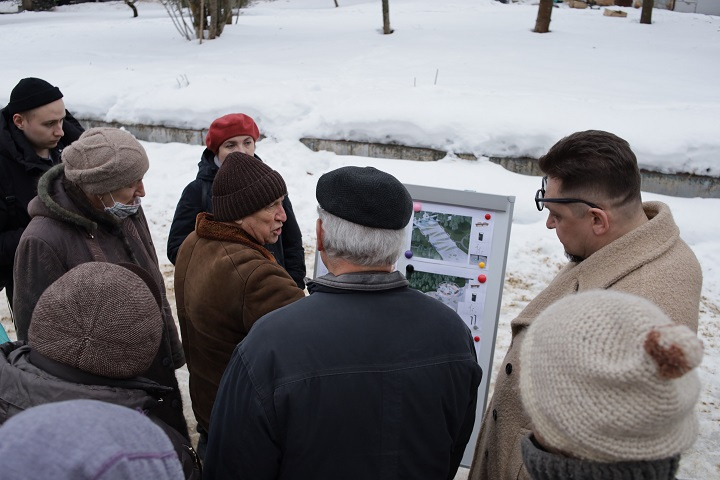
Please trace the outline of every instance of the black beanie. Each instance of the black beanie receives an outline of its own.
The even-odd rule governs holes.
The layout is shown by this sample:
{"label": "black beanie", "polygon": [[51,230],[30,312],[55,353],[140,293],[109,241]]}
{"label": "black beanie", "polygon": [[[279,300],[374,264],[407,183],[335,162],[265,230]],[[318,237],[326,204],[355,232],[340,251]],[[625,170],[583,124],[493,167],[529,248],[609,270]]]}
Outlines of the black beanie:
{"label": "black beanie", "polygon": [[10,116],[42,106],[63,98],[63,96],[58,87],[53,86],[46,81],[38,78],[30,77],[21,80],[13,89],[10,96],[10,101],[6,108]]}
{"label": "black beanie", "polygon": [[331,214],[353,223],[373,228],[399,230],[407,226],[413,211],[412,197],[404,185],[392,175],[371,167],[348,166],[337,169],[321,176],[316,187],[316,197],[320,207]]}
{"label": "black beanie", "polygon": [[286,185],[281,175],[256,157],[237,152],[233,152],[226,157],[219,170],[213,182],[212,189],[213,219],[221,222],[238,220],[260,210],[287,194]]}

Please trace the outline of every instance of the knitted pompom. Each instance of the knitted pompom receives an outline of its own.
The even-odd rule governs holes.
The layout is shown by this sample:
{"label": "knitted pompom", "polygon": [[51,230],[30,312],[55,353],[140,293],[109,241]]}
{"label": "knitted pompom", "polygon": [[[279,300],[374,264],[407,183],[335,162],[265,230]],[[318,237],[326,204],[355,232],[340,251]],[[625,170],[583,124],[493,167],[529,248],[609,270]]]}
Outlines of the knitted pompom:
{"label": "knitted pompom", "polygon": [[700,364],[703,356],[703,343],[696,335],[685,326],[677,325],[666,325],[652,328],[648,333],[644,343],[644,348],[657,365],[659,377],[666,379],[672,379],[679,378]]}

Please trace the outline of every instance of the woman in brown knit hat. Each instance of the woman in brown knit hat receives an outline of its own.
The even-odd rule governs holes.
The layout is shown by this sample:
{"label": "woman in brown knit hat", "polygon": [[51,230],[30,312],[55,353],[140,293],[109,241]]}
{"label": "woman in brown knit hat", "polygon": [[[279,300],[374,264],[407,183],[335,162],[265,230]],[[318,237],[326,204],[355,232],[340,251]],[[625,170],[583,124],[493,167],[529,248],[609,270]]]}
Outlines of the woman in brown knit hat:
{"label": "woman in brown knit hat", "polygon": [[190,394],[200,436],[198,452],[203,458],[212,407],[222,375],[235,347],[247,334],[254,322],[267,313],[302,298],[305,294],[263,245],[277,243],[287,217],[282,203],[288,190],[281,175],[255,157],[236,152],[226,157],[213,182],[212,193],[213,214],[199,213],[194,230],[183,243],[178,253],[175,274],[175,292],[183,345],[190,375]]}
{"label": "woman in brown knit hat", "polygon": [[157,413],[162,420],[187,436],[187,428],[182,409],[182,401],[175,373],[185,362],[181,344],[170,306],[166,299],[164,282],[147,222],[139,201],[145,194],[143,178],[149,167],[149,160],[143,147],[129,132],[113,128],[93,128],[83,133],[79,139],[63,150],[61,163],[45,173],[38,183],[38,196],[31,201],[28,210],[32,220],[21,237],[15,258],[15,285],[14,308],[18,340],[27,340],[33,311],[41,295],[50,285],[75,266],[92,261],[135,264],[148,272],[162,293],[163,336],[159,350],[151,366],[143,376],[173,389],[173,393],[163,402]]}

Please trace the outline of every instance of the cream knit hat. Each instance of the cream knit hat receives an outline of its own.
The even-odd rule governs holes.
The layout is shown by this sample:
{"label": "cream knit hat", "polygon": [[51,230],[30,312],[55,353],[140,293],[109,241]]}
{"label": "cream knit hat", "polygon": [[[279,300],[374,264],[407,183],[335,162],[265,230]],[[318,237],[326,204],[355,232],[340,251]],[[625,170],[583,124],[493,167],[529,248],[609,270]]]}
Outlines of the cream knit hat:
{"label": "cream knit hat", "polygon": [[117,128],[97,127],[86,131],[74,142],[62,151],[62,160],[65,165],[65,176],[88,194],[102,194],[126,187],[143,178],[149,167],[149,159],[144,149],[131,133]]}
{"label": "cream knit hat", "polygon": [[640,297],[614,291],[598,290],[568,296],[551,305],[533,321],[526,334],[520,354],[520,387],[524,405],[543,444],[575,457],[600,462],[661,459],[678,455],[692,445],[697,435],[697,422],[693,411],[700,392],[700,382],[693,368],[700,364],[703,353],[702,343],[690,329],[673,323],[657,306]]}

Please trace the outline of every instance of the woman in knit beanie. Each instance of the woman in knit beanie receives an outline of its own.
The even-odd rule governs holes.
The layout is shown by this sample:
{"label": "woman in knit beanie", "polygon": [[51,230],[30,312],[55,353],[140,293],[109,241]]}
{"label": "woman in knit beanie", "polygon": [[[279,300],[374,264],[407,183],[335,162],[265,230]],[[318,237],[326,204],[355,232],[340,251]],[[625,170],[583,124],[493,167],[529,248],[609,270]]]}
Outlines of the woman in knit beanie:
{"label": "woman in knit beanie", "polygon": [[60,480],[123,480],[132,479],[181,480],[185,478],[182,468],[169,438],[162,430],[140,411],[121,406],[95,400],[76,399],[37,406],[15,416],[0,428],[0,457],[2,461],[2,479],[7,480],[47,479]]}
{"label": "woman in knit beanie", "polygon": [[197,217],[195,230],[189,234],[179,250],[175,271],[175,289],[177,309],[190,376],[190,394],[200,436],[198,452],[203,458],[211,412],[222,375],[237,344],[244,339],[254,322],[267,313],[304,297],[304,293],[264,246],[278,241],[287,218],[282,202],[288,190],[281,175],[253,156],[235,152],[227,155],[212,185],[213,214],[201,212]]}
{"label": "woman in knit beanie", "polygon": [[547,308],[529,327],[521,352],[520,387],[523,403],[532,420],[534,435],[524,439],[522,444],[524,464],[534,480],[673,480],[678,467],[681,453],[691,447],[697,435],[697,422],[694,411],[700,392],[700,384],[695,368],[700,364],[703,353],[702,343],[689,328],[674,323],[656,306],[645,299],[625,293],[607,290],[595,290],[566,297]]}
{"label": "woman in knit beanie", "polygon": [[[199,171],[196,179],[186,186],[177,205],[168,237],[167,254],[170,261],[175,264],[178,252],[184,240],[194,229],[197,215],[202,212],[213,213],[212,183],[221,165],[230,153],[239,152],[260,159],[255,153],[256,143],[260,134],[257,124],[250,116],[240,113],[232,113],[221,117],[213,121],[206,136],[206,148],[198,165]],[[282,203],[287,216],[282,233],[277,241],[263,246],[272,253],[279,265],[286,269],[300,289],[304,289],[305,262],[301,231],[297,223],[289,197],[285,196]],[[244,175],[241,170],[238,175]]]}
{"label": "woman in knit beanie", "polygon": [[92,261],[120,264],[134,264],[149,274],[161,293],[163,329],[159,348],[142,376],[173,389],[173,394],[166,399],[158,411],[158,417],[187,436],[187,428],[182,410],[182,400],[174,371],[185,363],[182,346],[169,303],[166,298],[163,275],[160,271],[148,224],[139,200],[145,193],[143,178],[149,167],[149,159],[142,145],[129,132],[114,128],[93,128],[84,132],[79,139],[63,150],[62,163],[47,171],[38,182],[38,196],[30,202],[28,210],[31,220],[19,243],[15,258],[15,284],[14,309],[18,340],[27,340],[33,312],[42,294],[50,285],[75,266]]}

